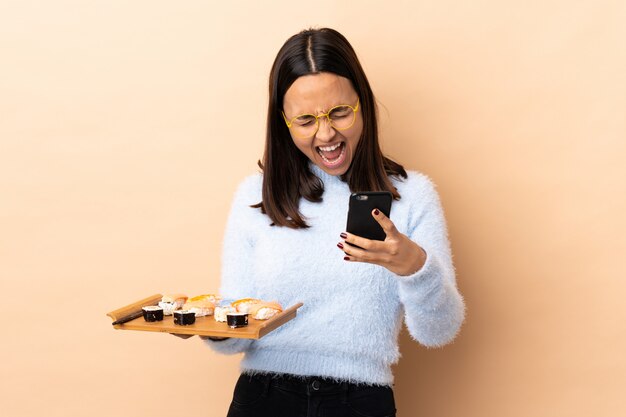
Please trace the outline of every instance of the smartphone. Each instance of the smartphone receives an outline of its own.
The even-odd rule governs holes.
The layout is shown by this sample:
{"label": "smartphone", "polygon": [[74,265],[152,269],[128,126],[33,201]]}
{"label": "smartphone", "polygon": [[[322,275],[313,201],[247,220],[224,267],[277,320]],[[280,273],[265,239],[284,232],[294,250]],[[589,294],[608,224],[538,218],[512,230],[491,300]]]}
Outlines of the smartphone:
{"label": "smartphone", "polygon": [[384,192],[362,192],[352,193],[349,200],[349,205],[346,232],[369,239],[384,241],[386,234],[382,228],[372,215],[372,211],[377,208],[389,218],[393,196],[390,192],[382,191]]}

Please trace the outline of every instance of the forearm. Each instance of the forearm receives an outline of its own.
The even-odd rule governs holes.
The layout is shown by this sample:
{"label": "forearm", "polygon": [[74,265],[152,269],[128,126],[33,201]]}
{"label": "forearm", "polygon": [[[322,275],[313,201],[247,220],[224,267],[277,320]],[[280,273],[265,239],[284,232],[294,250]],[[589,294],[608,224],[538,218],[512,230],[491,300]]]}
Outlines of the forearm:
{"label": "forearm", "polygon": [[413,275],[399,278],[399,295],[405,309],[405,319],[409,332],[414,339],[423,345],[433,347],[445,345],[454,339],[459,330],[465,315],[465,308],[463,300],[455,284],[453,266],[435,254],[428,253],[424,266]]}

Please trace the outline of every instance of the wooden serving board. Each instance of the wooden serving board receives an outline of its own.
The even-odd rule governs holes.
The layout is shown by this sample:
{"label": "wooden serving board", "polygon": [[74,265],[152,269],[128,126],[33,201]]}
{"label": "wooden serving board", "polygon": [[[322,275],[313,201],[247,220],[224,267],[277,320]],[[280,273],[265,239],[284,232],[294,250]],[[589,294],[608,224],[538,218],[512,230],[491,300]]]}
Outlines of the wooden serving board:
{"label": "wooden serving board", "polygon": [[[214,316],[197,317],[195,323],[191,325],[174,325],[172,316],[165,316],[163,321],[151,322],[146,322],[142,316],[122,324],[114,325],[114,329],[125,330],[132,330],[206,336],[253,339],[259,339],[268,333],[296,317],[297,309],[304,304],[298,303],[267,320],[256,320],[249,317],[248,326],[232,329],[225,323],[215,321]],[[123,317],[139,311],[145,306],[157,305],[162,297],[161,293],[149,297],[108,313],[106,314],[115,321]]]}

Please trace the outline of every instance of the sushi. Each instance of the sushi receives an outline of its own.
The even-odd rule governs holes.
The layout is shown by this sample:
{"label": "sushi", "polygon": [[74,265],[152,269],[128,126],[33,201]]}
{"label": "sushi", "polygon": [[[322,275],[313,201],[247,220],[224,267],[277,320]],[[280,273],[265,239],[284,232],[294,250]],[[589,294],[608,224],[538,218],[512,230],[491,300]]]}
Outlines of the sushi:
{"label": "sushi", "polygon": [[184,305],[188,298],[185,294],[170,294],[168,295],[164,295],[161,300],[157,305],[163,309],[164,315],[172,315],[173,311],[180,309]]}

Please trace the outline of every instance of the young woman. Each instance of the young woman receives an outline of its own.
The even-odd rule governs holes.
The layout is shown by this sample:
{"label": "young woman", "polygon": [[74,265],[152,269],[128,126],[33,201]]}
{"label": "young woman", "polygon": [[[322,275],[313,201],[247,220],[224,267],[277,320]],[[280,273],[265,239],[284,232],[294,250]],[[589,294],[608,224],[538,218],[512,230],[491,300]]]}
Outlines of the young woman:
{"label": "young woman", "polygon": [[[296,318],[257,341],[241,339],[205,339],[212,349],[225,354],[244,352],[241,376],[236,386],[228,416],[395,416],[391,367],[399,358],[397,338],[404,320],[413,339],[426,346],[441,346],[453,340],[464,318],[464,304],[456,286],[444,216],[433,183],[421,173],[409,172],[380,152],[375,98],[353,48],[341,34],[331,29],[305,30],[288,39],[276,57],[270,76],[266,142],[260,173],[244,180],[236,193],[226,229],[223,257],[221,295],[234,299],[248,297],[279,301],[284,307],[303,302]],[[349,194],[358,191],[390,191],[394,197],[390,219],[377,209],[371,212],[387,234],[385,241],[373,241],[344,232]]]}

